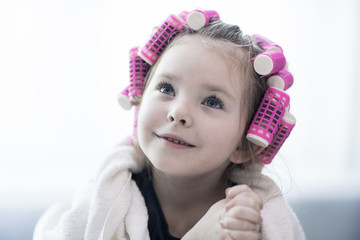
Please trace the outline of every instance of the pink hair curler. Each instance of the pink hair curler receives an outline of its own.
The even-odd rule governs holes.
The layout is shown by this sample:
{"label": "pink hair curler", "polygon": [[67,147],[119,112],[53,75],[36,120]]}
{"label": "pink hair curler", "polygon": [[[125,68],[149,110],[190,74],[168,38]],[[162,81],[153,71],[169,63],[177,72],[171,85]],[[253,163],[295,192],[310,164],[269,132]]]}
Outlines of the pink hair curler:
{"label": "pink hair curler", "polygon": [[276,74],[269,77],[269,78],[267,81],[267,85],[270,87],[272,87],[280,89],[285,91],[293,85],[294,80],[293,75],[289,72],[287,70],[283,69]]}
{"label": "pink hair curler", "polygon": [[178,15],[185,23],[187,19],[187,17],[189,13],[188,11],[183,11]]}
{"label": "pink hair curler", "polygon": [[259,44],[265,51],[279,51],[283,52],[282,48],[281,47],[270,40],[266,38],[261,35],[257,34],[253,34],[255,35],[252,35],[253,40]]}
{"label": "pink hair curler", "polygon": [[122,92],[118,94],[117,99],[120,106],[125,110],[130,110],[132,105],[131,106],[131,102],[130,102],[128,94],[129,94],[129,86],[127,86]]}
{"label": "pink hair curler", "polygon": [[285,112],[290,100],[289,95],[283,91],[279,89],[273,88],[268,88],[266,91],[261,103],[249,128],[247,132],[247,139],[251,142],[259,146],[263,147],[267,147],[272,141],[273,137],[277,130],[279,123]]}
{"label": "pink hair curler", "polygon": [[142,95],[144,90],[144,85],[145,79],[149,70],[150,66],[147,62],[145,62],[142,58],[138,56],[138,48],[137,47],[133,48],[129,51],[129,69],[130,81],[129,90],[128,88],[130,100],[134,100],[134,98],[135,98]]}
{"label": "pink hair curler", "polygon": [[139,50],[138,55],[149,64],[151,65],[155,64],[158,59],[165,48],[168,44],[169,39],[173,37],[180,32],[185,28],[185,23],[181,18],[177,16],[172,14],[160,25],[152,35],[146,44]]}
{"label": "pink hair curler", "polygon": [[259,154],[259,160],[264,164],[270,164],[273,159],[291,132],[293,128],[295,125],[296,121],[295,117],[288,112],[286,112],[280,122],[279,127],[270,145]]}
{"label": "pink hair curler", "polygon": [[132,144],[136,141],[137,141],[137,131],[138,123],[138,119],[139,107],[140,109],[139,105],[137,105],[135,106],[134,119],[133,130],[133,134],[130,139]]}
{"label": "pink hair curler", "polygon": [[257,73],[264,76],[270,75],[278,72],[284,68],[286,64],[286,60],[282,52],[278,51],[268,51],[270,52],[266,52],[258,54],[254,59],[254,68]]}
{"label": "pink hair curler", "polygon": [[191,29],[196,31],[200,29],[206,25],[209,24],[210,20],[215,19],[220,19],[220,18],[219,14],[215,11],[211,10],[193,10],[195,11],[191,11],[187,16],[187,24]]}

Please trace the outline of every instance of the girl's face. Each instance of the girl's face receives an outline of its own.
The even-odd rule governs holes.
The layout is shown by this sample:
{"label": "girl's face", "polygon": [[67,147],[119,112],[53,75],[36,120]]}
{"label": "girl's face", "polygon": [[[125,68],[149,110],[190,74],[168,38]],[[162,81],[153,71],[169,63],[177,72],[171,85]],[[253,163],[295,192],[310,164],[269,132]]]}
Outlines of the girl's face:
{"label": "girl's face", "polygon": [[191,37],[181,40],[166,52],[159,63],[151,80],[144,94],[138,117],[138,139],[141,148],[156,169],[165,173],[177,176],[197,176],[225,169],[229,163],[229,158],[238,146],[244,130],[243,120],[246,118],[240,112],[240,98],[241,94],[240,83],[241,79],[232,80],[232,74],[224,58]]}

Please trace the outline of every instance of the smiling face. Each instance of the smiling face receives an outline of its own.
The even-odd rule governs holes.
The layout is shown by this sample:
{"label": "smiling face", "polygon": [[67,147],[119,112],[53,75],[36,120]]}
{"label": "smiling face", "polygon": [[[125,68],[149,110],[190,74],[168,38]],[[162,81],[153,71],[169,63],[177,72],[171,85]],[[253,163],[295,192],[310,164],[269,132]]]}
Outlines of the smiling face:
{"label": "smiling face", "polygon": [[143,96],[138,118],[138,139],[140,147],[156,169],[165,173],[177,176],[193,176],[205,174],[217,171],[224,171],[230,162],[228,160],[238,146],[244,131],[244,116],[240,113],[241,89],[241,80],[238,75],[236,81],[225,59],[195,38],[187,35],[164,53]]}

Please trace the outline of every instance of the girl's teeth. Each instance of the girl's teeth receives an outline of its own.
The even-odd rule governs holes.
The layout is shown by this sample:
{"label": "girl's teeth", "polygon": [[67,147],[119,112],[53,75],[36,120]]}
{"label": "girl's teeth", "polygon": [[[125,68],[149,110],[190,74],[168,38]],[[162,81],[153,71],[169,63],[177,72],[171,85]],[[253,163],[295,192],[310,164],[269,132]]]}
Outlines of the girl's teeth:
{"label": "girl's teeth", "polygon": [[169,138],[166,139],[177,144],[186,145],[188,144],[185,144],[185,143],[178,140],[173,139]]}

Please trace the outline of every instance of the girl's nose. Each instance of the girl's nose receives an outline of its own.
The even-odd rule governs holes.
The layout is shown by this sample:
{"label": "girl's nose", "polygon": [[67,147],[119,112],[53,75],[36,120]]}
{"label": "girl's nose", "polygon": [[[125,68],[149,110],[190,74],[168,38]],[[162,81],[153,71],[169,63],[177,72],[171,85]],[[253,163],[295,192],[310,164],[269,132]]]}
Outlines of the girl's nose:
{"label": "girl's nose", "polygon": [[183,103],[181,105],[175,106],[170,110],[167,117],[168,121],[174,124],[177,124],[185,127],[189,127],[191,126],[193,121],[189,110],[189,106],[187,104]]}

